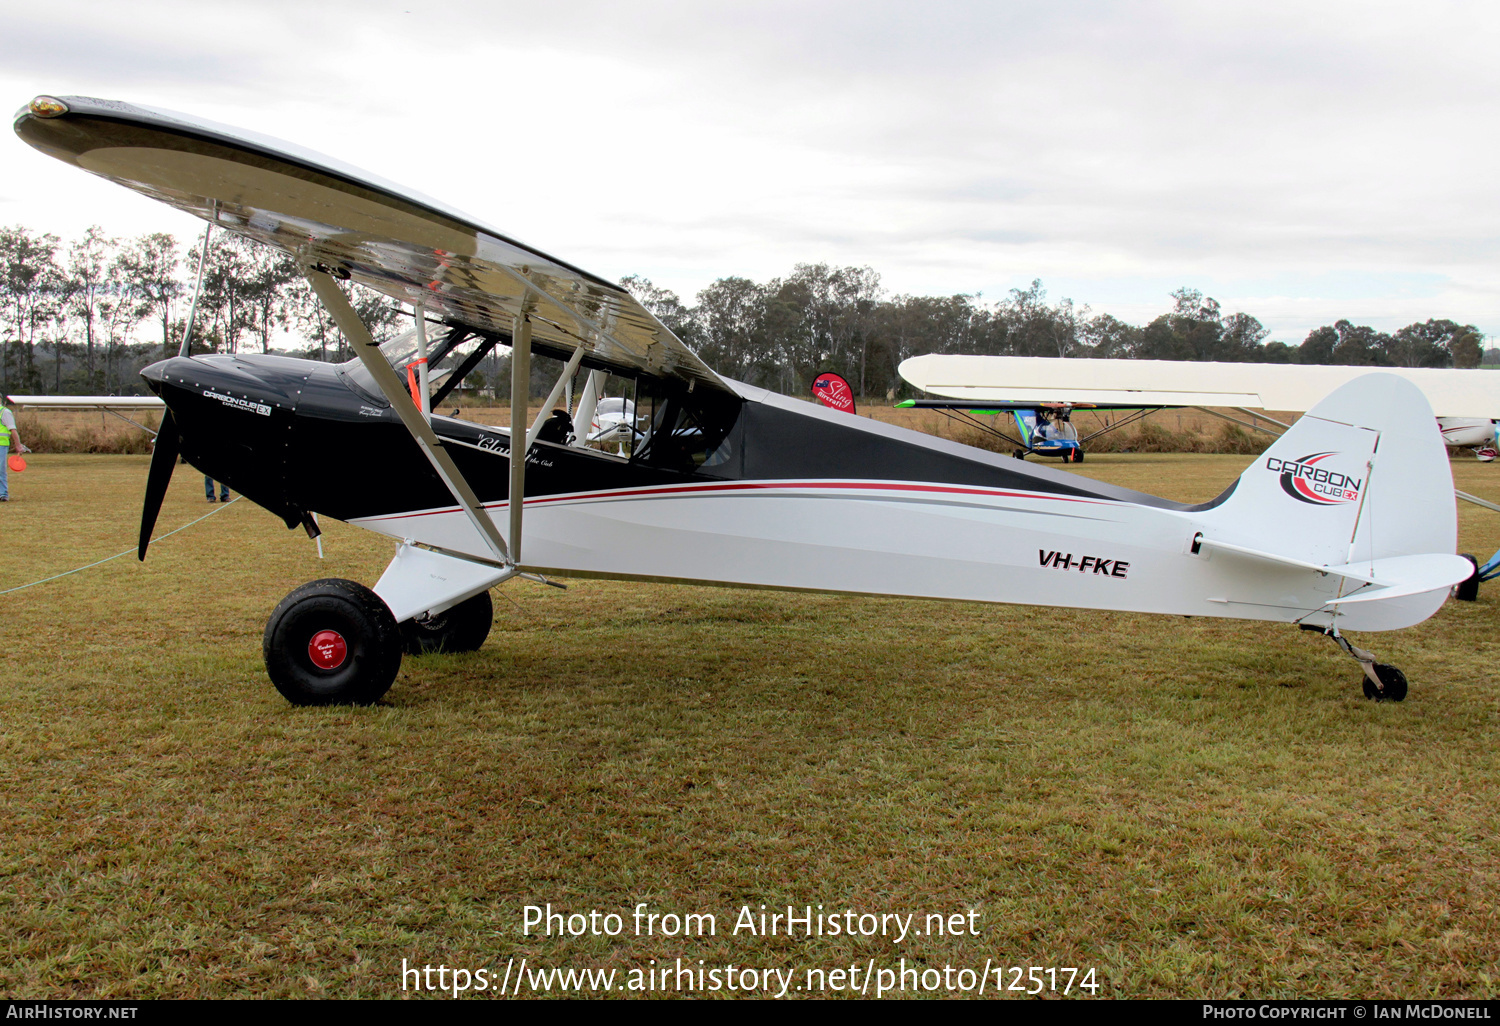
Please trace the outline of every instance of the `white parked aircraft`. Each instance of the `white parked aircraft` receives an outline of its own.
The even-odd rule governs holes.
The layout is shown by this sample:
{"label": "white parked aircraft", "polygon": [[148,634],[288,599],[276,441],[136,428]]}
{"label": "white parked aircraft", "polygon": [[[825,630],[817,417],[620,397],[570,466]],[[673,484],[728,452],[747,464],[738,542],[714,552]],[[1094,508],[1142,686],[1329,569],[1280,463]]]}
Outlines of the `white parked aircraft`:
{"label": "white parked aircraft", "polygon": [[[1211,407],[1297,412],[1308,411],[1321,397],[1371,371],[1368,367],[1179,361],[1080,359],[930,354],[904,360],[898,371],[904,379],[921,390],[968,405],[1066,404],[1070,406],[1130,408]],[[1481,370],[1378,368],[1417,385],[1436,412],[1444,440],[1449,446],[1474,448],[1477,458],[1487,461],[1495,459],[1496,422],[1500,417],[1500,372]]]}
{"label": "white parked aircraft", "polygon": [[126,415],[126,411],[163,411],[166,405],[160,398],[152,396],[45,396],[11,395],[5,397],[8,404],[14,407],[34,410],[79,411],[96,411],[112,415],[155,437],[156,430]]}

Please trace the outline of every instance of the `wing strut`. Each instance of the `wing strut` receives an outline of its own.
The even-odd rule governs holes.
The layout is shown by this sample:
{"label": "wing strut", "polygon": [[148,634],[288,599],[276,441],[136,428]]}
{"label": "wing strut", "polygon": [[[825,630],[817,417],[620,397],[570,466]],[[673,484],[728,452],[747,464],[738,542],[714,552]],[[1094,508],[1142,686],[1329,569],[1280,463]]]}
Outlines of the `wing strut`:
{"label": "wing strut", "polygon": [[584,345],[575,348],[530,428],[522,433],[520,429],[525,425],[529,402],[531,327],[528,315],[530,303],[523,303],[522,309],[513,320],[512,338],[511,427],[511,458],[509,494],[510,523],[509,528],[510,549],[517,566],[520,562],[525,466],[526,458],[551,408],[558,400],[567,384],[576,372],[584,353]]}
{"label": "wing strut", "polygon": [[[192,301],[178,356],[183,357],[191,357],[190,346],[198,302],[201,291],[210,237],[215,221],[210,221],[206,224],[204,239],[199,261]],[[217,208],[213,212],[217,220]]]}
{"label": "wing strut", "polygon": [[428,345],[425,310],[421,302],[416,302],[413,307],[416,332],[418,358],[416,362],[418,381],[418,392],[421,402],[420,410],[425,420],[431,422],[430,392],[429,388]]}
{"label": "wing strut", "polygon": [[1500,506],[1466,492],[1455,489],[1455,495],[1458,498],[1491,510],[1496,512],[1500,512]]}
{"label": "wing strut", "polygon": [[[327,273],[307,266],[305,273],[316,294],[352,345],[352,349],[375,381],[454,498],[504,567],[513,567],[515,563],[498,529],[447,452],[442,441],[414,402],[405,385],[385,357],[339,287]],[[512,502],[512,528],[515,533],[519,525],[518,504]],[[514,461],[511,479],[515,482]]]}
{"label": "wing strut", "polygon": [[519,558],[524,502],[524,478],[527,451],[526,436],[520,433],[526,422],[530,380],[531,326],[528,316],[533,297],[528,295],[513,319],[512,330],[510,438],[510,477],[508,490],[509,530],[508,536],[518,563]]}

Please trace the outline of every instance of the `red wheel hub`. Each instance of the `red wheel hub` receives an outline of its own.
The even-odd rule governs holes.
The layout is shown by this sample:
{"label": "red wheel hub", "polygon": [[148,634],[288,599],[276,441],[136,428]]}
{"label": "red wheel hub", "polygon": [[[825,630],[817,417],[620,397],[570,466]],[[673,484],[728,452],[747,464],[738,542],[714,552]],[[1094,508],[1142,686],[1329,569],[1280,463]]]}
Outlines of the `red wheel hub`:
{"label": "red wheel hub", "polygon": [[347,657],[347,644],[342,635],[335,631],[326,629],[316,633],[309,642],[308,651],[309,657],[314,666],[323,670],[334,670],[343,664]]}

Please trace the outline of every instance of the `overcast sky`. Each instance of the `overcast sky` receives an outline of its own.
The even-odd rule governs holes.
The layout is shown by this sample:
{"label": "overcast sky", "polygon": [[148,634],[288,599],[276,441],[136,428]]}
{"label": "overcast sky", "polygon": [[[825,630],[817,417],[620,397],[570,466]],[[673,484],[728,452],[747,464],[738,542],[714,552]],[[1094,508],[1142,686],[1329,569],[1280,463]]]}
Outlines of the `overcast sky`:
{"label": "overcast sky", "polygon": [[[715,278],[739,274],[762,282],[804,262],[871,265],[891,293],[1004,295],[1040,277],[1050,293],[1140,324],[1171,307],[1170,290],[1188,285],[1259,318],[1286,342],[1341,316],[1389,330],[1418,319],[1447,316],[1500,334],[1496,126],[1500,124],[1500,4],[1432,2],[1079,3],[681,2],[284,2],[146,3],[8,4],[0,14],[0,85],[17,108],[39,93],[93,95],[174,109],[282,137],[401,182],[608,279],[638,273],[690,299]],[[0,221],[74,237],[94,222],[118,236],[163,229],[187,239],[199,222],[41,156],[12,136],[0,165]]]}

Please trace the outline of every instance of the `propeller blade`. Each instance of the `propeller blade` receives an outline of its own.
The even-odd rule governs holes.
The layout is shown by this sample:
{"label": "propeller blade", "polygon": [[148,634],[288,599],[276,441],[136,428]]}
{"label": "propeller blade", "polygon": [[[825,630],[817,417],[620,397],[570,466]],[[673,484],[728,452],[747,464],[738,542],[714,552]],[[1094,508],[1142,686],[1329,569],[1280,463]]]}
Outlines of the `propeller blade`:
{"label": "propeller blade", "polygon": [[170,408],[164,414],[156,439],[145,493],[138,550],[138,560],[144,561],[148,545],[180,451],[180,442]]}

